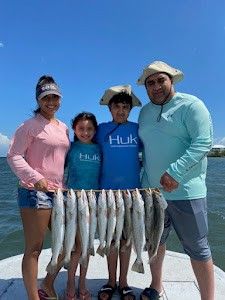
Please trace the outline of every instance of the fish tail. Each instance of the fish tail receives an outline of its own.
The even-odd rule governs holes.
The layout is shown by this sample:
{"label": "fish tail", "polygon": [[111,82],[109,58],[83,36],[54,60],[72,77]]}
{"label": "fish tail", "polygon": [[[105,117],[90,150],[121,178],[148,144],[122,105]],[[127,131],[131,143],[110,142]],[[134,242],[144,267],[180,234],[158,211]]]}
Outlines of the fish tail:
{"label": "fish tail", "polygon": [[154,259],[155,258],[157,253],[155,252],[157,251],[153,252],[152,251],[148,253],[149,257],[149,262],[147,263],[151,264]]}
{"label": "fish tail", "polygon": [[144,270],[143,263],[142,259],[141,261],[138,261],[136,258],[136,260],[132,266],[131,270],[136,272],[144,274]]}
{"label": "fish tail", "polygon": [[63,267],[68,270],[70,265],[70,261],[64,261],[62,264]]}
{"label": "fish tail", "polygon": [[105,255],[108,256],[110,252],[110,246],[105,246],[103,250]]}
{"label": "fish tail", "polygon": [[101,256],[104,257],[105,253],[104,252],[104,247],[103,247],[100,245],[97,250],[96,253],[97,253]]}
{"label": "fish tail", "polygon": [[81,255],[81,259],[80,257],[79,262],[82,266],[87,267],[87,263],[88,261],[87,256],[83,257]]}
{"label": "fish tail", "polygon": [[118,250],[120,245],[120,241],[118,240],[119,241],[115,241],[114,246],[115,249]]}
{"label": "fish tail", "polygon": [[70,258],[69,257],[65,257],[64,260],[63,259],[60,263],[60,267],[62,268],[63,267],[66,269],[68,269],[70,264]]}
{"label": "fish tail", "polygon": [[89,255],[94,256],[95,256],[95,253],[94,246],[93,246],[89,248],[88,253]]}
{"label": "fish tail", "polygon": [[57,264],[55,265],[54,266],[51,262],[47,265],[46,270],[46,272],[50,274],[54,274],[55,273],[57,268]]}

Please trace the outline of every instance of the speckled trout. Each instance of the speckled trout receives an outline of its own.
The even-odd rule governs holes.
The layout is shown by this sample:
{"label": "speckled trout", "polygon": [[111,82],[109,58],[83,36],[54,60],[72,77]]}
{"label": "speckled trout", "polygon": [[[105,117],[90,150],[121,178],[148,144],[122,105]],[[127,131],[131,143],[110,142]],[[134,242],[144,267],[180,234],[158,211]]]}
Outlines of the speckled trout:
{"label": "speckled trout", "polygon": [[126,239],[126,244],[122,247],[121,251],[126,251],[127,247],[129,247],[131,243],[132,239],[132,220],[131,216],[132,202],[132,198],[131,194],[129,190],[127,190],[127,191],[123,193],[124,203],[125,210],[124,223],[124,230],[123,228],[124,235]]}
{"label": "speckled trout", "polygon": [[149,253],[149,263],[156,256],[161,237],[164,227],[165,210],[167,206],[167,203],[162,194],[162,193],[155,191],[153,191],[152,196],[153,200],[154,214],[154,225],[152,231],[150,235],[149,242],[148,255]]}
{"label": "speckled trout", "polygon": [[64,260],[64,265],[67,269],[70,261],[71,255],[71,251],[75,249],[75,240],[77,228],[77,201],[75,193],[71,188],[67,193],[65,204],[66,204],[66,227],[65,231],[64,250],[65,255]]}
{"label": "speckled trout", "polygon": [[98,221],[97,220],[98,226],[98,231],[99,239],[100,243],[98,248],[96,252],[103,257],[104,257],[104,251],[106,234],[107,226],[107,204],[106,193],[104,189],[100,192],[98,199],[98,205],[97,209]]}
{"label": "speckled trout", "polygon": [[146,243],[144,249],[146,251],[148,251],[150,248],[150,243],[151,243],[154,231],[154,210],[152,193],[151,189],[149,189],[144,191],[143,190],[142,196],[143,196],[145,211],[145,233]]}
{"label": "speckled trout", "polygon": [[94,244],[95,235],[96,231],[97,223],[97,209],[96,196],[94,191],[92,190],[88,192],[88,198],[90,217],[90,222],[89,235],[89,239],[88,254],[93,256],[95,255]]}
{"label": "speckled trout", "polygon": [[144,235],[145,227],[144,223],[145,221],[144,202],[140,193],[138,189],[137,189],[132,193],[133,203],[132,219],[133,233],[133,244],[137,257],[131,269],[136,272],[140,273],[144,273],[144,270],[142,257],[142,253],[144,245]]}
{"label": "speckled trout", "polygon": [[124,212],[125,214],[124,202],[122,194],[123,193],[119,190],[117,190],[116,193],[116,220],[115,237],[115,248],[118,249],[119,249],[120,245],[120,241],[122,234],[124,223]]}
{"label": "speckled trout", "polygon": [[82,189],[78,197],[78,221],[81,239],[81,244],[82,252],[81,257],[79,262],[84,265],[88,264],[87,263],[87,258],[89,242],[89,236],[90,220],[89,205],[87,197],[85,190]]}
{"label": "speckled trout", "polygon": [[51,236],[52,244],[51,242],[52,256],[51,260],[49,263],[46,269],[47,272],[51,274],[55,273],[57,266],[59,254],[62,252],[64,239],[65,229],[65,214],[64,201],[64,197],[62,192],[59,188],[54,196],[53,203],[53,207],[51,217]]}
{"label": "speckled trout", "polygon": [[109,190],[108,194],[107,192],[107,213],[108,219],[107,226],[106,241],[106,245],[104,249],[104,251],[106,255],[109,255],[111,244],[114,235],[116,224],[116,207],[115,198],[114,194],[112,190]]}

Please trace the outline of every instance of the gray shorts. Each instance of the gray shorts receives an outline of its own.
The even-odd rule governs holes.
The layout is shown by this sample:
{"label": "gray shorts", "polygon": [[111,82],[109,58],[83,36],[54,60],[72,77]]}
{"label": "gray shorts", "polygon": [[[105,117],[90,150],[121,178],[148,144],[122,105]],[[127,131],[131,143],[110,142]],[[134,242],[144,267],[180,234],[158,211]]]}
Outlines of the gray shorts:
{"label": "gray shorts", "polygon": [[168,206],[165,212],[165,216],[164,229],[161,239],[160,244],[165,244],[173,225],[173,227],[181,243],[186,254],[191,258],[195,260],[202,261],[209,260],[207,259],[211,258],[211,253],[207,238],[208,230],[207,205],[206,198],[200,198],[202,199],[189,200],[185,200],[167,201]]}

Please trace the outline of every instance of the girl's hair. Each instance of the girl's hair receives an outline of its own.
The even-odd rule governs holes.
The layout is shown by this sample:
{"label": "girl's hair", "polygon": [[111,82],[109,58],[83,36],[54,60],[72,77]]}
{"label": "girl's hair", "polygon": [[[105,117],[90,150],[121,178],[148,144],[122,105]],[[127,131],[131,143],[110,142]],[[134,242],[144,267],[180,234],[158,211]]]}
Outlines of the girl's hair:
{"label": "girl's hair", "polygon": [[122,93],[119,93],[113,96],[110,100],[108,106],[109,104],[109,109],[112,103],[117,103],[115,104],[119,103],[128,104],[130,105],[130,109],[131,109],[133,105],[132,102],[132,97],[126,93],[124,92],[120,92]]}
{"label": "girl's hair", "polygon": [[[36,93],[37,95],[37,91],[40,87],[41,86],[45,84],[55,83],[56,85],[56,83],[52,76],[46,75],[44,75],[40,77],[37,83],[36,88]],[[40,112],[40,108],[38,105],[37,110],[36,108],[33,112],[35,115]]]}
{"label": "girl's hair", "polygon": [[[98,124],[96,119],[95,115],[89,112],[81,112],[72,119],[71,124],[72,129],[76,129],[75,128],[79,121],[83,120],[87,120],[91,121],[96,131],[97,131]],[[74,141],[77,141],[78,140],[75,134],[74,135]],[[93,142],[95,142],[95,139],[93,139]]]}

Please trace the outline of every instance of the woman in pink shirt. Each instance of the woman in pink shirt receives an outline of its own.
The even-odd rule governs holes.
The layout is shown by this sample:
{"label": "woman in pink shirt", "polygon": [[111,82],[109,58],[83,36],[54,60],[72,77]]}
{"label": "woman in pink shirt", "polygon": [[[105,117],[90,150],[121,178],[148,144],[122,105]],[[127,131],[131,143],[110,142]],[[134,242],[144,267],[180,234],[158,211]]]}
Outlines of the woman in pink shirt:
{"label": "woman in pink shirt", "polygon": [[[34,112],[34,117],[24,122],[17,130],[10,146],[7,158],[9,165],[20,181],[20,186],[18,190],[18,203],[20,210],[23,225],[25,240],[25,247],[22,265],[23,280],[26,288],[29,300],[48,299],[38,292],[37,283],[38,259],[50,219],[54,193],[49,191],[63,187],[64,161],[70,144],[68,134],[68,129],[64,123],[55,118],[55,114],[60,107],[61,95],[59,88],[52,77],[48,76],[42,76],[39,80],[36,87],[36,98],[38,107]],[[56,299],[56,295],[46,295],[55,297],[50,299]]]}

